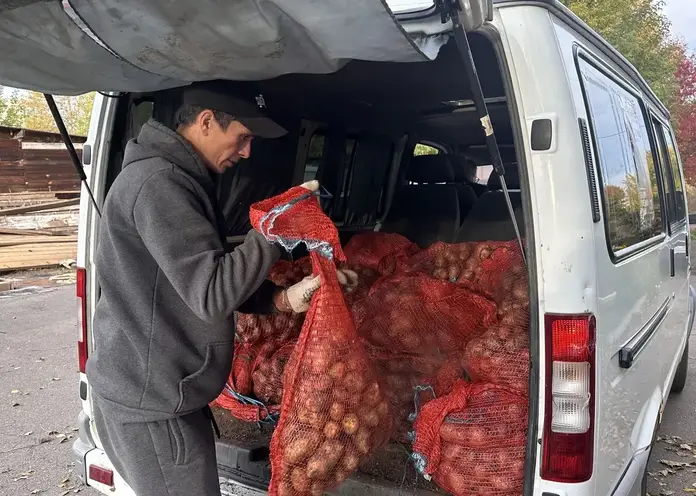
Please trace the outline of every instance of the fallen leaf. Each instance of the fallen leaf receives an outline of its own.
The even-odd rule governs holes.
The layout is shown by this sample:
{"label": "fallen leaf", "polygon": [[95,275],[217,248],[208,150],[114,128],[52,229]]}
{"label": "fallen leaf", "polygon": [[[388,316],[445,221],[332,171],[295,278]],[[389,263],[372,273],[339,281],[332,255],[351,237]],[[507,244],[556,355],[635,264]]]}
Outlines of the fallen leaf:
{"label": "fallen leaf", "polygon": [[25,480],[28,479],[28,476],[18,476],[20,477],[12,478],[13,482],[17,482],[21,480]]}
{"label": "fallen leaf", "polygon": [[11,394],[19,394],[20,392],[21,391],[17,389],[13,389],[12,391],[11,389]]}
{"label": "fallen leaf", "polygon": [[684,488],[684,492],[691,493],[696,493],[696,488]]}
{"label": "fallen leaf", "polygon": [[65,438],[67,436],[64,434],[55,432],[57,433],[54,434],[56,438],[61,439],[61,438]]}
{"label": "fallen leaf", "polygon": [[45,361],[45,357],[40,357],[35,361],[40,362],[41,362]]}
{"label": "fallen leaf", "polygon": [[691,451],[692,449],[692,447],[688,444],[684,443],[680,445],[680,448],[684,450]]}
{"label": "fallen leaf", "polygon": [[67,437],[63,437],[59,442],[59,444],[61,444],[67,441],[68,439]]}
{"label": "fallen leaf", "polygon": [[671,496],[675,494],[675,492],[670,490],[661,490],[660,492],[660,496]]}
{"label": "fallen leaf", "polygon": [[12,405],[12,407],[16,407],[20,406],[20,403],[18,402],[13,402]]}
{"label": "fallen leaf", "polygon": [[36,489],[34,490],[33,490],[29,493],[32,495],[40,494],[41,492],[45,492],[44,491],[40,489]]}
{"label": "fallen leaf", "polygon": [[62,380],[58,377],[54,377],[53,376],[52,381],[59,381]]}
{"label": "fallen leaf", "polygon": [[60,496],[68,496],[66,495],[70,494],[70,490],[67,490],[63,492],[63,494],[62,492]]}
{"label": "fallen leaf", "polygon": [[40,437],[38,444],[42,444],[49,443],[53,440],[52,439],[47,437],[42,437],[41,439]]}
{"label": "fallen leaf", "polygon": [[688,465],[686,462],[679,462],[668,460],[660,460],[659,463],[660,463],[667,466],[671,468],[682,468]]}
{"label": "fallen leaf", "polygon": [[24,432],[23,436],[29,436],[33,434],[33,431],[29,431],[25,433]]}
{"label": "fallen leaf", "polygon": [[46,434],[50,436],[53,435],[53,436],[58,435],[58,432],[54,430],[50,431]]}
{"label": "fallen leaf", "polygon": [[666,477],[669,473],[670,472],[666,469],[662,469],[664,470],[660,470],[659,473],[664,477]]}
{"label": "fallen leaf", "polygon": [[29,476],[35,473],[36,472],[32,469],[25,472],[20,473],[20,475],[25,476]]}

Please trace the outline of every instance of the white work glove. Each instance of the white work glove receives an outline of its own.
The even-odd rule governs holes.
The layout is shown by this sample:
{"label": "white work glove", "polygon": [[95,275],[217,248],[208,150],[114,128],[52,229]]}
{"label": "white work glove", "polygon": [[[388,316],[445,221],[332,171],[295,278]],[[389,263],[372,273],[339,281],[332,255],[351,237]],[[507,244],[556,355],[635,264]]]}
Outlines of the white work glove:
{"label": "white work glove", "polygon": [[[312,296],[321,286],[321,276],[308,276],[283,292],[283,304],[288,307],[295,313],[305,313],[309,308]],[[356,287],[358,283],[358,274],[351,270],[337,270],[337,275],[339,283],[344,286],[347,292],[352,292]]]}
{"label": "white work glove", "polygon": [[307,189],[312,192],[316,192],[319,188],[320,186],[319,181],[315,180],[312,180],[301,184],[301,187]]}

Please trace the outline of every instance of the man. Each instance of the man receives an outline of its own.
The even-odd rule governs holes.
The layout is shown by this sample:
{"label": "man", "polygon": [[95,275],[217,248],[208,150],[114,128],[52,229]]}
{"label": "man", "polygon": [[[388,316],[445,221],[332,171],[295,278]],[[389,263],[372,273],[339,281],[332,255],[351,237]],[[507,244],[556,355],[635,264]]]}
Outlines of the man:
{"label": "man", "polygon": [[[320,279],[309,277],[285,291],[265,280],[281,251],[253,230],[235,251],[226,250],[224,220],[218,211],[212,174],[218,174],[249,155],[252,137],[277,138],[286,132],[262,113],[253,100],[229,95],[217,83],[203,83],[187,88],[175,119],[176,132],[151,119],[125,148],[124,168],[111,187],[105,202],[96,261],[101,292],[93,321],[95,351],[87,363],[87,374],[93,391],[94,420],[101,443],[114,466],[139,496],[170,495],[220,495],[209,403],[222,391],[231,367],[234,342],[233,311],[249,313],[306,312],[311,295],[319,287]],[[351,286],[358,280],[354,273],[338,273],[342,283]],[[319,185],[314,181],[303,185],[314,192]]]}

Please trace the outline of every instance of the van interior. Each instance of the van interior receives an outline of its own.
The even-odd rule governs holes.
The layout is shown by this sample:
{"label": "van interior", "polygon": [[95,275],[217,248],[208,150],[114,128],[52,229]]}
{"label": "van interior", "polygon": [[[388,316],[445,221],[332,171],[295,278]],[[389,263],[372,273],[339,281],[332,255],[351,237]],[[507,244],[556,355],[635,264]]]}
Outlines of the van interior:
{"label": "van interior", "polygon": [[[322,75],[292,74],[257,82],[230,82],[229,85],[247,85],[264,96],[270,116],[290,132],[278,140],[254,140],[252,156],[218,178],[219,201],[226,216],[227,237],[234,243],[251,228],[248,215],[250,204],[282,192],[294,184],[317,178],[333,197],[322,200],[324,210],[334,220],[344,243],[357,233],[375,230],[402,234],[424,248],[438,241],[449,242],[514,240],[516,235],[499,176],[493,171],[481,124],[476,114],[462,59],[454,39],[448,40],[434,61],[413,63],[385,63],[351,61],[335,73]],[[505,92],[504,73],[497,57],[493,38],[481,32],[468,35],[505,168],[505,178],[522,237],[526,235],[515,147],[515,128],[510,115],[516,108]],[[266,488],[270,477],[268,448],[273,426],[240,422],[220,408],[215,413],[223,435],[217,448],[221,474],[253,487]],[[118,175],[125,144],[150,116],[170,126],[179,101],[176,89],[148,94],[127,94],[120,97],[116,130],[117,146],[112,147],[107,184]],[[393,443],[362,464],[354,479],[375,487],[406,489],[439,492],[409,467],[407,447]],[[364,487],[354,494],[379,494]]]}

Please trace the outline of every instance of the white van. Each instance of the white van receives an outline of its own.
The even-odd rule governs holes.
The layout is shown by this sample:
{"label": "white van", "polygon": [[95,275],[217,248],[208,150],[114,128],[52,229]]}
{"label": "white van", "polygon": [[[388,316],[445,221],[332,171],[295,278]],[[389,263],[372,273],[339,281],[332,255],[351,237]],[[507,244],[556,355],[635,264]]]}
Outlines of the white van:
{"label": "white van", "polygon": [[[220,179],[220,194],[227,213],[228,236],[233,241],[248,229],[248,205],[315,176],[335,195],[327,209],[345,240],[356,233],[377,229],[404,234],[424,247],[436,241],[523,240],[530,278],[530,403],[524,494],[552,496],[645,494],[646,465],[669,393],[682,391],[687,376],[688,340],[694,317],[694,292],[690,285],[689,230],[682,169],[667,111],[637,71],[621,55],[556,0],[387,0],[393,11],[377,0],[336,1],[197,2],[193,11],[185,1],[77,0],[66,2],[19,2],[14,9],[0,10],[0,41],[4,47],[0,83],[62,93],[99,89],[83,158],[89,186],[100,206],[120,168],[124,146],[149,116],[171,125],[178,92],[167,90],[193,80],[218,78],[242,81],[261,93],[271,115],[292,133],[276,142],[255,142],[252,158]],[[262,492],[270,479],[266,449],[271,429],[239,422],[216,411],[223,436],[217,445],[220,478],[226,494],[238,494],[240,485]],[[79,239],[80,371],[92,350],[91,321],[99,293],[94,264],[100,218],[83,186]],[[92,419],[89,384],[83,372],[80,381],[80,435],[73,448],[77,466],[87,483],[105,494],[132,495],[102,450]],[[397,495],[404,491],[429,495],[435,489],[419,482],[402,486],[407,453],[396,447],[360,470],[334,494]],[[582,382],[554,372],[554,365],[572,358],[564,355],[563,343],[592,351]],[[414,156],[416,145],[427,145],[433,155]]]}

